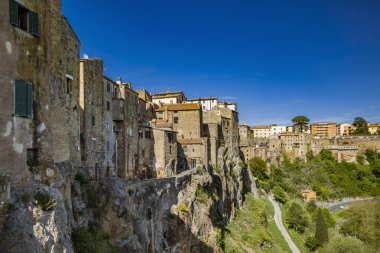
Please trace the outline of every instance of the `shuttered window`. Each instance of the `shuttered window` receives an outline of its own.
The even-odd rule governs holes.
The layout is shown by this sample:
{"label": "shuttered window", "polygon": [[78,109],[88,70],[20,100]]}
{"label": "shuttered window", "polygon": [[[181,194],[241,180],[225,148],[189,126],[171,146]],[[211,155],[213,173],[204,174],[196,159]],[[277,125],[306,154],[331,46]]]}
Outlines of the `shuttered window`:
{"label": "shuttered window", "polygon": [[10,23],[13,25],[17,26],[19,25],[18,14],[18,3],[14,0],[10,0]]}
{"label": "shuttered window", "polygon": [[33,88],[32,84],[21,80],[16,80],[15,83],[15,110],[14,114],[15,116],[24,117],[32,117],[32,106],[33,96],[32,98],[33,92]]}
{"label": "shuttered window", "polygon": [[39,36],[39,17],[38,13],[31,11],[20,4],[17,1],[13,0],[9,0],[10,23],[15,26],[32,34],[36,36]]}
{"label": "shuttered window", "polygon": [[37,13],[30,11],[29,12],[29,32],[34,35],[37,36],[39,36],[39,17]]}

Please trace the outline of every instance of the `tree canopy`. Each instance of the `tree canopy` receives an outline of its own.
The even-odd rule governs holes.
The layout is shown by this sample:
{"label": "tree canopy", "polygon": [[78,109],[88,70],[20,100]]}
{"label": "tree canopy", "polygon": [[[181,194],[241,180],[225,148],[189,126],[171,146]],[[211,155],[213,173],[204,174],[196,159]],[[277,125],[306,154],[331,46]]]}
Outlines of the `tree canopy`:
{"label": "tree canopy", "polygon": [[352,125],[355,126],[356,129],[353,132],[354,135],[366,135],[370,134],[368,128],[368,123],[364,118],[360,117],[356,117]]}
{"label": "tree canopy", "polygon": [[296,126],[300,128],[301,132],[307,129],[306,128],[306,127],[310,121],[311,120],[307,117],[302,115],[301,116],[297,116],[292,119],[292,121],[294,124]]}

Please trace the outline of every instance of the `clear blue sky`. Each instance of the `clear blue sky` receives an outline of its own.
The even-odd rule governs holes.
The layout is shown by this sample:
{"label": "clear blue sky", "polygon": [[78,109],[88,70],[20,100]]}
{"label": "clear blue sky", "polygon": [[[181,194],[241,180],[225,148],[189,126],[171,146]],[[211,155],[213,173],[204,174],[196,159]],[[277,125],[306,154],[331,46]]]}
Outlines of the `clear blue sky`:
{"label": "clear blue sky", "polygon": [[144,88],[153,93],[167,90],[183,90],[188,97],[214,96],[239,103],[240,123],[257,124],[289,124],[292,117],[298,115],[306,115],[313,121],[351,122],[355,116],[362,116],[372,122],[380,122],[380,0],[323,0],[319,1],[297,0],[186,0],[108,0],[63,0],[63,13],[70,21],[82,43],[82,53],[86,53],[91,57],[102,57],[105,63],[105,74],[112,78],[119,76],[132,82],[133,88]]}

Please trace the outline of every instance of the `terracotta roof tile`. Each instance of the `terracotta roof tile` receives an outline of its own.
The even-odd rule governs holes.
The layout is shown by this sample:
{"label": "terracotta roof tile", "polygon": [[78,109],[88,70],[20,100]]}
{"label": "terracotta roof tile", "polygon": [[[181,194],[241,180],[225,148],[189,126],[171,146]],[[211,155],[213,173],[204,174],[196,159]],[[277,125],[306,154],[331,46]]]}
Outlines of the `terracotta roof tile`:
{"label": "terracotta roof tile", "polygon": [[200,105],[196,103],[190,103],[186,104],[172,104],[159,107],[156,111],[165,111],[166,107],[169,111],[181,111],[196,110],[200,110]]}

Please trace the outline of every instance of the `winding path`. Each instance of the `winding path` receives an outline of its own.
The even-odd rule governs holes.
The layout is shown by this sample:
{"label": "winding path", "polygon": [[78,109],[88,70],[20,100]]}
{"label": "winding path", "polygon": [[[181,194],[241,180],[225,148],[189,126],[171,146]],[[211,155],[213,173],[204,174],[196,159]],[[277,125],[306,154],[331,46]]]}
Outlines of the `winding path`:
{"label": "winding path", "polygon": [[271,196],[268,196],[269,201],[271,202],[274,208],[274,219],[276,224],[282,235],[288,244],[293,253],[300,253],[300,251],[292,240],[290,236],[284,226],[282,220],[282,215],[281,210],[278,204],[274,199],[273,195],[269,195]]}

